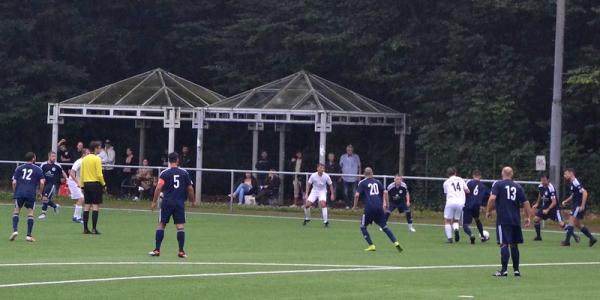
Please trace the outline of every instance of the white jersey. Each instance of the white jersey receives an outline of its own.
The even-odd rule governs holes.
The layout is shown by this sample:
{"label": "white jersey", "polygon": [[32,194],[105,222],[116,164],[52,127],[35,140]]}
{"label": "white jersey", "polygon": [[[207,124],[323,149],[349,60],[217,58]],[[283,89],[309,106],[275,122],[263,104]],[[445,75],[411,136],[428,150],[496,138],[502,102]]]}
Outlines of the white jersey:
{"label": "white jersey", "polygon": [[308,181],[312,186],[312,191],[317,192],[326,192],[327,190],[327,185],[331,185],[332,181],[329,175],[325,173],[323,173],[320,177],[317,171],[310,176],[310,177]]}
{"label": "white jersey", "polygon": [[71,171],[72,169],[75,173],[76,181],[79,182],[80,180],[81,170],[81,166],[83,158],[80,158],[76,160],[72,166]]}
{"label": "white jersey", "polygon": [[464,206],[466,199],[465,191],[468,191],[468,187],[463,179],[457,176],[452,176],[444,182],[443,186],[446,197],[446,205],[457,205]]}

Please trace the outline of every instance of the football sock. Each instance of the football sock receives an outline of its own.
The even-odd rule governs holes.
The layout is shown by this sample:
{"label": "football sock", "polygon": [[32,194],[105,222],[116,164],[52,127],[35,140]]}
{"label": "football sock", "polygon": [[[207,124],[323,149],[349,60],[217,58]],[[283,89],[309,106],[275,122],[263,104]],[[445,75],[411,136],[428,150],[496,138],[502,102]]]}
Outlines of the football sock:
{"label": "football sock", "polygon": [[83,218],[84,230],[89,231],[88,227],[89,215],[89,211],[84,211],[83,214]]}
{"label": "football sock", "polygon": [[574,232],[573,226],[569,224],[570,225],[567,225],[566,233],[566,237],[565,241],[566,243],[570,243],[571,237],[573,236]]}
{"label": "football sock", "polygon": [[514,271],[518,271],[519,270],[519,266],[520,256],[519,250],[517,245],[513,245],[515,246],[511,246],[510,253],[511,251],[511,256],[513,264],[513,269]]}
{"label": "football sock", "polygon": [[95,230],[97,226],[98,218],[99,211],[92,211],[92,228]]}
{"label": "football sock", "polygon": [[185,232],[183,228],[181,229],[177,229],[177,238],[179,247],[179,251],[184,251],[185,237]]}
{"label": "football sock", "polygon": [[448,239],[451,239],[452,237],[452,226],[449,224],[445,224],[445,232]]}
{"label": "football sock", "polygon": [[583,234],[587,236],[590,240],[594,240],[595,239],[587,227],[583,226],[582,226],[580,230]]}
{"label": "football sock", "polygon": [[53,208],[55,208],[58,206],[51,200],[49,200],[47,204],[49,206]]}
{"label": "football sock", "polygon": [[455,221],[452,225],[453,230],[455,231],[459,230],[459,224],[456,222]]}
{"label": "football sock", "polygon": [[308,208],[305,207],[304,210],[304,216],[305,220],[309,220],[311,218],[310,213],[310,207]]}
{"label": "football sock", "polygon": [[19,215],[17,214],[13,214],[12,220],[13,226],[13,231],[16,232],[18,231]]}
{"label": "football sock", "polygon": [[42,206],[42,214],[43,214],[47,211],[49,203],[47,202],[49,201],[43,201]]}
{"label": "football sock", "polygon": [[362,227],[360,228],[364,238],[369,245],[373,245],[373,243],[370,237],[370,236],[369,232],[368,232],[366,227]]}
{"label": "football sock", "polygon": [[78,205],[75,205],[74,211],[73,218],[79,219],[81,218],[82,210],[82,206]]}
{"label": "football sock", "polygon": [[475,220],[477,227],[477,228],[481,236],[483,236],[483,226],[482,222],[478,219]]}
{"label": "football sock", "polygon": [[328,208],[326,207],[324,208],[322,208],[322,210],[323,222],[326,223],[328,222]]}
{"label": "football sock", "polygon": [[381,230],[388,236],[388,237],[393,243],[397,241],[396,237],[394,235],[390,229],[386,226]]}
{"label": "football sock", "polygon": [[385,212],[385,216],[386,222],[388,221],[391,215],[391,213],[389,212]]}
{"label": "football sock", "polygon": [[412,224],[413,223],[412,214],[410,210],[409,209],[406,213],[406,219],[408,224]]}
{"label": "football sock", "polygon": [[539,237],[541,237],[541,225],[538,221],[538,223],[535,223],[534,227],[535,227],[536,236]]}
{"label": "football sock", "polygon": [[157,229],[156,231],[155,238],[156,242],[155,247],[155,249],[160,250],[162,241],[163,241],[164,235],[164,229]]}
{"label": "football sock", "polygon": [[464,231],[468,236],[472,236],[472,232],[470,228],[469,224],[463,224],[463,229]]}
{"label": "football sock", "polygon": [[34,217],[32,216],[28,216],[27,225],[28,225],[27,230],[27,236],[31,236],[32,231],[34,223]]}
{"label": "football sock", "polygon": [[502,245],[500,249],[501,255],[501,265],[502,267],[501,272],[505,272],[507,271],[507,267],[510,255],[508,247],[506,245]]}

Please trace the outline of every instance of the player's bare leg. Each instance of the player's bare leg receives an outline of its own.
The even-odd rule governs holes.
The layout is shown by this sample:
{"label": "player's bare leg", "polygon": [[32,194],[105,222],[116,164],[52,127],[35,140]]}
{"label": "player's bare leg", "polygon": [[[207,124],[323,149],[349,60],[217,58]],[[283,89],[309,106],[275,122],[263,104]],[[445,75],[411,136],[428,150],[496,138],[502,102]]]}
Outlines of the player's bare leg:
{"label": "player's bare leg", "polygon": [[184,224],[175,224],[177,231],[177,236],[178,244],[179,248],[178,257],[183,258],[187,258],[187,256],[184,250],[185,239],[185,235]]}
{"label": "player's bare leg", "polygon": [[311,215],[310,211],[313,204],[313,203],[307,200],[306,200],[303,207],[304,209],[304,217],[303,226],[307,225],[311,220]]}
{"label": "player's bare leg", "polygon": [[321,208],[322,212],[323,222],[324,226],[327,227],[329,226],[328,217],[328,212],[327,203],[325,199],[319,201]]}

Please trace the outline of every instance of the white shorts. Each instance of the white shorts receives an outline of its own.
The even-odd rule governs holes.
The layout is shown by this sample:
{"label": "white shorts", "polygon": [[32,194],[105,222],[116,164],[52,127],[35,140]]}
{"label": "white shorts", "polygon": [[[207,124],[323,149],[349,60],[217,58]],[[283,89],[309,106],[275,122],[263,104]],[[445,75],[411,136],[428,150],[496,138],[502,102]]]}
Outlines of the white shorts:
{"label": "white shorts", "polygon": [[307,199],[308,202],[313,203],[317,200],[318,200],[321,202],[325,202],[327,199],[327,191],[315,191],[313,188],[310,193]]}
{"label": "white shorts", "polygon": [[75,181],[70,178],[67,179],[67,184],[70,192],[70,196],[72,200],[77,200],[84,197],[81,189],[77,184]]}
{"label": "white shorts", "polygon": [[463,212],[463,206],[465,205],[455,204],[448,204],[445,206],[444,213],[444,218],[447,219],[460,220]]}

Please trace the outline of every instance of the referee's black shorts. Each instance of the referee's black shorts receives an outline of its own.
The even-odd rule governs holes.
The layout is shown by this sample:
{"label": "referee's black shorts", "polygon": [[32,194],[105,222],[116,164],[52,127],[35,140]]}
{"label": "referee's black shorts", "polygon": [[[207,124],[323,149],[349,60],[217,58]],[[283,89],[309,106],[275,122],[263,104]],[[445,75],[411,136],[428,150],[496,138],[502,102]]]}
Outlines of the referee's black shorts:
{"label": "referee's black shorts", "polygon": [[83,193],[84,191],[84,200],[85,204],[102,204],[103,200],[102,196],[103,194],[103,189],[102,185],[98,182],[85,182],[83,188],[84,188]]}

